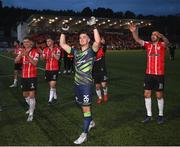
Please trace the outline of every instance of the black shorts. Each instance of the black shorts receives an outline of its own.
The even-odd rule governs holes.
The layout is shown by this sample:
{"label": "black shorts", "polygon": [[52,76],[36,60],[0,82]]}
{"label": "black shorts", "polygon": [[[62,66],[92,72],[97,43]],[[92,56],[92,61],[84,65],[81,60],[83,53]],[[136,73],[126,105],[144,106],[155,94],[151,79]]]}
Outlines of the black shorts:
{"label": "black shorts", "polygon": [[144,89],[147,90],[148,90],[163,91],[164,89],[164,75],[155,75],[147,74],[145,75],[144,84]]}
{"label": "black shorts", "polygon": [[21,71],[22,69],[22,63],[15,63],[14,66],[14,70],[18,70]]}
{"label": "black shorts", "polygon": [[45,78],[48,82],[51,81],[57,81],[58,75],[58,71],[47,71],[46,69],[45,74]]}
{"label": "black shorts", "polygon": [[21,85],[22,91],[32,91],[36,90],[37,86],[37,78],[22,78]]}
{"label": "black shorts", "polygon": [[103,82],[107,82],[108,79],[107,74],[106,72],[102,72],[96,73],[97,72],[93,73],[93,77],[94,81],[95,84],[99,84]]}

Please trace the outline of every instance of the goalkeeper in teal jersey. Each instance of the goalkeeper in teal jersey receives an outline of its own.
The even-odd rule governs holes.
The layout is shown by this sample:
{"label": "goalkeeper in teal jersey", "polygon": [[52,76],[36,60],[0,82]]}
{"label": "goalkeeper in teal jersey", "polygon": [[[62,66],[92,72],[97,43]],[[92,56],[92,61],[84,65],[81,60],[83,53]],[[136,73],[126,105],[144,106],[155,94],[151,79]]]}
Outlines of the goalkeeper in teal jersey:
{"label": "goalkeeper in teal jersey", "polygon": [[[87,31],[81,31],[79,34],[79,38],[80,50],[75,49],[70,47],[66,42],[65,37],[65,32],[61,33],[60,40],[60,46],[68,53],[74,54],[75,79],[75,98],[77,103],[81,106],[84,118],[83,123],[83,131],[82,133],[77,140],[74,141],[75,144],[80,144],[87,140],[87,134],[90,129],[95,126],[95,122],[92,120],[91,109],[90,104],[91,106],[92,98],[93,87],[92,70],[95,57],[95,52],[97,52],[99,48],[101,39],[98,31],[96,27],[95,26],[96,21],[94,17],[90,17],[92,18],[86,23],[89,25],[93,27],[94,39],[95,40],[91,48],[90,43],[90,36]],[[64,25],[62,28],[63,31],[68,31],[69,27],[70,26]]]}

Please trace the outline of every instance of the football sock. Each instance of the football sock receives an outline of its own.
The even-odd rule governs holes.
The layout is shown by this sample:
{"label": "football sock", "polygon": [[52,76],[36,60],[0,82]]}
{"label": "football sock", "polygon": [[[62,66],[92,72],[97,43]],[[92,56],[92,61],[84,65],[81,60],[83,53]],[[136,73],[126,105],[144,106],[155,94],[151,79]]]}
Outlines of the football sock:
{"label": "football sock", "polygon": [[152,116],[151,103],[151,98],[145,98],[145,104],[147,112],[147,116]]}
{"label": "football sock", "polygon": [[51,102],[53,98],[54,94],[53,88],[50,88],[49,98],[49,102]]}
{"label": "football sock", "polygon": [[54,99],[58,99],[57,98],[56,88],[52,88],[53,92],[53,95]]}
{"label": "football sock", "polygon": [[30,101],[29,97],[26,97],[25,100],[28,105],[30,105]]}
{"label": "football sock", "polygon": [[100,88],[99,90],[96,90],[97,95],[99,99],[102,99],[102,96]]}
{"label": "football sock", "polygon": [[107,95],[107,91],[108,91],[107,87],[103,87],[104,96],[105,95]]}
{"label": "football sock", "polygon": [[162,97],[161,99],[157,99],[159,112],[159,116],[163,116],[163,112],[164,104],[164,99]]}
{"label": "football sock", "polygon": [[14,85],[18,84],[17,83],[17,79],[14,79]]}
{"label": "football sock", "polygon": [[33,115],[35,107],[36,102],[35,98],[30,98],[30,104],[29,115]]}
{"label": "football sock", "polygon": [[91,112],[84,112],[84,116],[83,127],[83,131],[84,133],[88,133],[88,131],[90,123],[92,120]]}

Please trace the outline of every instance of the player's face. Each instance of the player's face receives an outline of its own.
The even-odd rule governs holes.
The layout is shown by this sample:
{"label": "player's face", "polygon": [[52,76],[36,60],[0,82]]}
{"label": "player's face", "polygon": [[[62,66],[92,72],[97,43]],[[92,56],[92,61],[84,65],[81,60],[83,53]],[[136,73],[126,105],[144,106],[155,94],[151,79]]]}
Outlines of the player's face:
{"label": "player's face", "polygon": [[52,39],[47,39],[46,42],[48,47],[49,47],[53,46],[54,42]]}
{"label": "player's face", "polygon": [[156,32],[152,32],[151,37],[152,42],[157,42],[159,39]]}
{"label": "player's face", "polygon": [[23,46],[27,49],[32,47],[32,41],[28,39],[24,39],[26,40],[23,40]]}
{"label": "player's face", "polygon": [[89,44],[90,40],[89,36],[86,34],[80,34],[79,38],[79,42],[81,46],[84,46]]}

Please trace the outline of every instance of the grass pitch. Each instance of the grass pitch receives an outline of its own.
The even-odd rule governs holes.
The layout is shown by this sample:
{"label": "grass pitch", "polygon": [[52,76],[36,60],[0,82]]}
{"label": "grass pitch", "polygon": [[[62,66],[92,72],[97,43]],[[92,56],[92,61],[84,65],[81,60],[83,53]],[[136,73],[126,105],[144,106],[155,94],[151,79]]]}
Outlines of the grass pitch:
{"label": "grass pitch", "polygon": [[[143,95],[143,85],[146,62],[146,58],[145,51],[126,51],[108,52],[106,58],[109,80],[109,99],[108,103],[99,105],[95,104],[96,96],[94,93],[92,110],[94,119],[96,123],[96,128],[91,130],[88,136],[88,141],[81,145],[132,145],[180,145],[180,89],[180,52],[177,50],[175,61],[171,61],[166,57],[165,95],[165,109],[166,123],[159,125],[157,124],[156,119],[158,113],[157,106],[157,102],[154,95],[152,106],[154,120],[149,124],[142,124],[141,121],[145,115],[145,109]],[[38,72],[37,106],[36,108],[33,122],[26,122],[27,117],[25,113],[27,106],[22,96],[22,93],[20,88],[13,89],[9,87],[13,80],[13,60],[6,58],[12,56],[8,53],[2,52],[0,54],[0,105],[3,111],[0,112],[0,146],[11,145],[49,145],[47,146],[73,145],[73,141],[78,138],[82,130],[82,114],[80,109],[76,105],[74,101],[73,82],[73,75],[59,75],[58,86],[57,84],[58,99],[58,103],[51,106],[47,105],[49,90],[48,85],[44,79],[44,71],[40,70]],[[39,62],[39,67],[44,67],[44,63]]]}

